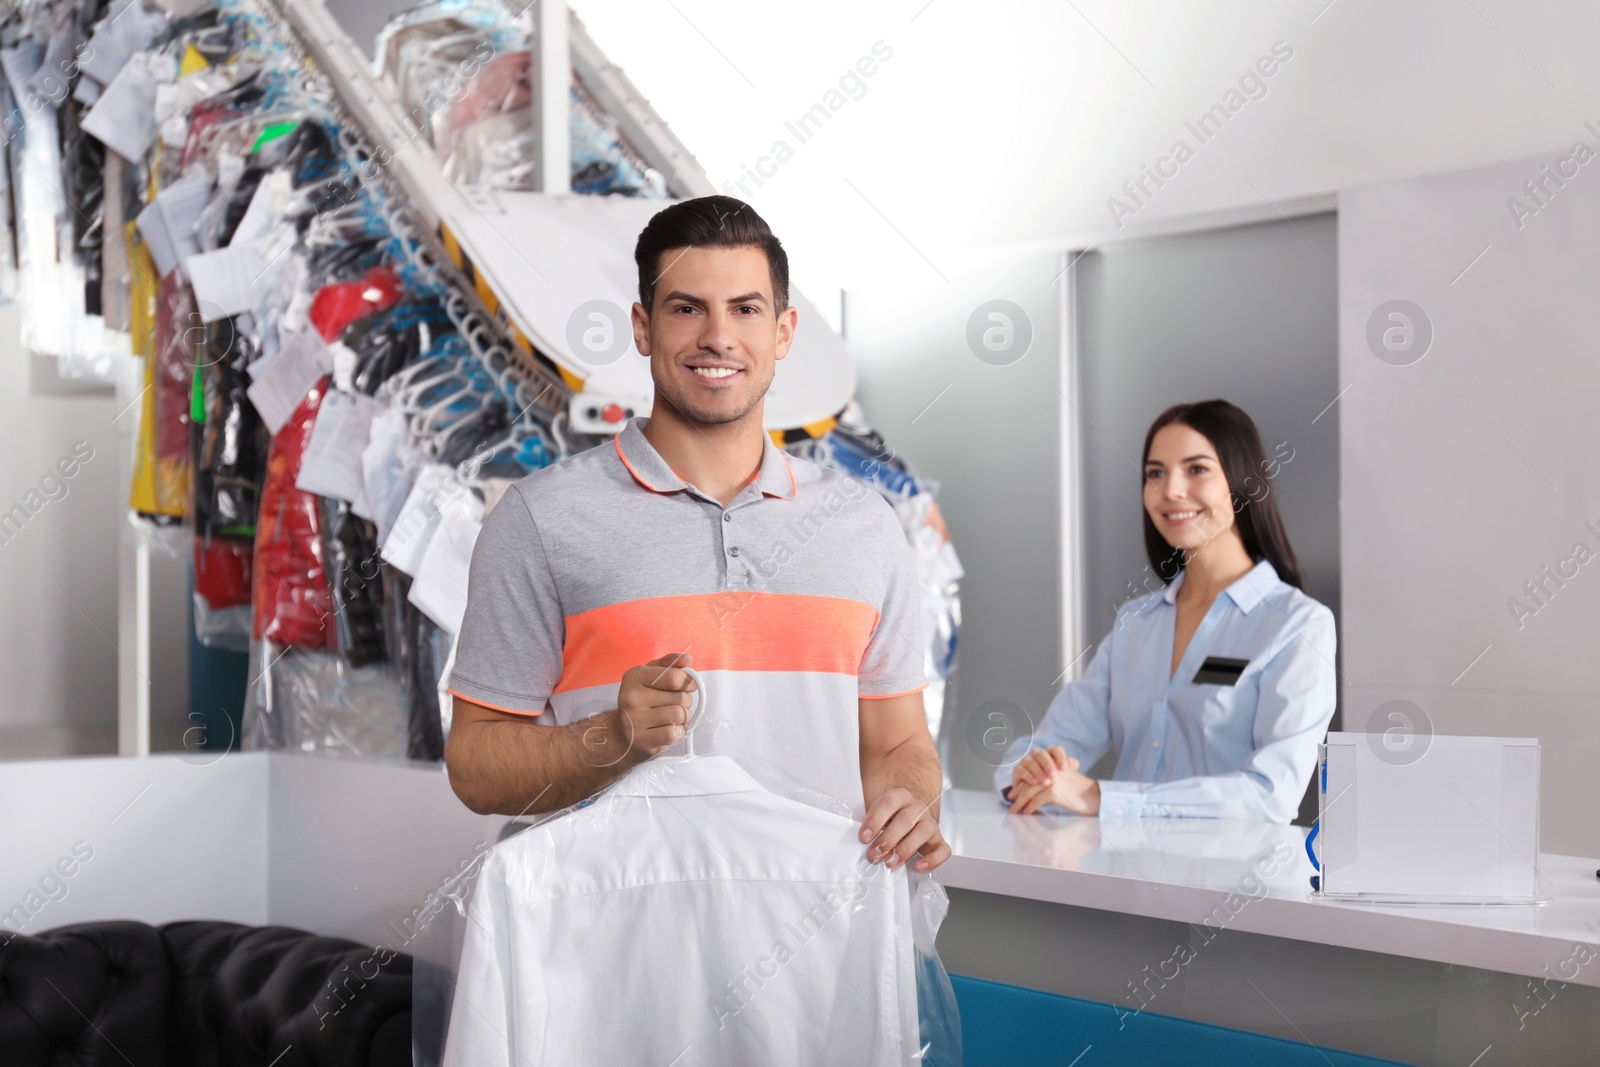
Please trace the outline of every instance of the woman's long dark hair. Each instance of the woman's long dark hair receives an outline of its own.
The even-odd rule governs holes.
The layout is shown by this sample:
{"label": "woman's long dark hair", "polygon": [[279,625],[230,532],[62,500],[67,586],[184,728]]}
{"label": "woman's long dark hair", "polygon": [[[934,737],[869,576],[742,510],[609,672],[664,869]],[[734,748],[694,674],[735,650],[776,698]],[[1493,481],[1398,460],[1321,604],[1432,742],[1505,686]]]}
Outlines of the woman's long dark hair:
{"label": "woman's long dark hair", "polygon": [[[1174,423],[1188,426],[1208,439],[1215,449],[1229,487],[1237,530],[1252,561],[1269,560],[1285,584],[1304,589],[1302,571],[1290,544],[1271,489],[1269,466],[1257,427],[1246,412],[1224,399],[1174,405],[1157,417],[1146,435],[1141,466],[1141,480],[1156,432]],[[1185,565],[1184,552],[1167,543],[1145,510],[1143,517],[1144,538],[1149,562],[1163,582],[1169,584]]]}

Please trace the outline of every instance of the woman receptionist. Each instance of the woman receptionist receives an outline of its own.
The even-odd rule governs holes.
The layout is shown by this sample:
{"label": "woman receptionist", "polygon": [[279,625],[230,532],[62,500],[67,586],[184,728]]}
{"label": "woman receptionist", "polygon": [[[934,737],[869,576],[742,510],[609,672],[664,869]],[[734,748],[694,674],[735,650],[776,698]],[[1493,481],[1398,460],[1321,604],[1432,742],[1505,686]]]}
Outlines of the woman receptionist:
{"label": "woman receptionist", "polygon": [[[1122,604],[1087,673],[1057,693],[1036,736],[1016,742],[995,778],[1013,813],[1034,813],[1051,804],[1084,815],[1248,819],[1287,823],[1295,816],[1317,761],[1317,749],[1335,709],[1335,627],[1331,610],[1302,592],[1302,575],[1271,490],[1271,473],[1257,428],[1245,412],[1225,400],[1176,405],[1159,415],[1147,434],[1143,455],[1144,538],[1149,562],[1166,587]],[[1113,746],[1118,757],[1113,777],[1097,781],[1081,773]]]}

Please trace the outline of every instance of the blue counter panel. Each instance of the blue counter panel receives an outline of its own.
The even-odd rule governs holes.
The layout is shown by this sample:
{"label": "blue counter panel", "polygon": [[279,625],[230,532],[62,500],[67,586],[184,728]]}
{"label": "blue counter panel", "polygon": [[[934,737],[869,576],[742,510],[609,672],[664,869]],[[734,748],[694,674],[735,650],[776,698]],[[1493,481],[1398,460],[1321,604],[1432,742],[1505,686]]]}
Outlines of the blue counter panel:
{"label": "blue counter panel", "polygon": [[950,975],[960,1009],[965,1067],[1157,1067],[1167,1064],[1200,1067],[1395,1067],[1394,1062],[1145,1012],[1135,1014],[1106,1004],[958,975]]}

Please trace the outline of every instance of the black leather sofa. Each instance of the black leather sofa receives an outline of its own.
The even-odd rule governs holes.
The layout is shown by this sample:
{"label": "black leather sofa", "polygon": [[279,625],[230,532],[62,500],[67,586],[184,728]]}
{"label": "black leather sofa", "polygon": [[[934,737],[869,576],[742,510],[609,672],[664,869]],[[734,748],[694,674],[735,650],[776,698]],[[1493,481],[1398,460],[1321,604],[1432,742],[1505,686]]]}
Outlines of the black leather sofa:
{"label": "black leather sofa", "polygon": [[175,922],[159,927],[119,920],[66,926],[28,937],[0,929],[0,1067],[402,1067],[411,1063],[411,958],[407,956],[284,927],[256,927],[216,921]]}

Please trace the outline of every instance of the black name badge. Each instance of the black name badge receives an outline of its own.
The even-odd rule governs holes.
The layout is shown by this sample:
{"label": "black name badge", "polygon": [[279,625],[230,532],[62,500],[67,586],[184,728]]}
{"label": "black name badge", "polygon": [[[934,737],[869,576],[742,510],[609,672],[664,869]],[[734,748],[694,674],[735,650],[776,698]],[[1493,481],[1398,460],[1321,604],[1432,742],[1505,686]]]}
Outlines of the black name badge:
{"label": "black name badge", "polygon": [[1193,678],[1193,684],[1235,685],[1248,665],[1248,660],[1212,656],[1205,660]]}

